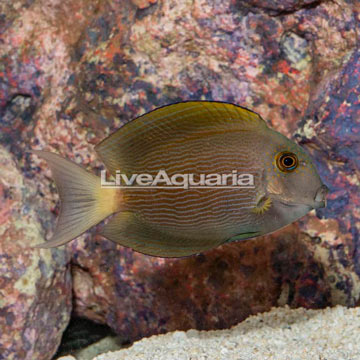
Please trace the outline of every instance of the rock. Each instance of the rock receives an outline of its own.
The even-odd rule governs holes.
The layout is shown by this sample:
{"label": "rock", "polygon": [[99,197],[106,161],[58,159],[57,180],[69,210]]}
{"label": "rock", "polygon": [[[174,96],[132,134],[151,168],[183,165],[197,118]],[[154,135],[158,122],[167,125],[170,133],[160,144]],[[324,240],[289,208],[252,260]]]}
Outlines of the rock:
{"label": "rock", "polygon": [[104,320],[120,335],[129,341],[156,333],[179,329],[185,330],[190,328],[203,329],[226,328],[243,320],[251,314],[266,311],[276,304],[290,303],[297,307],[303,299],[303,285],[307,278],[317,279],[311,293],[305,297],[310,307],[323,307],[330,304],[330,287],[323,275],[322,265],[316,261],[306,245],[311,240],[307,235],[299,234],[297,226],[293,225],[274,235],[245,242],[241,244],[229,244],[197,256],[179,259],[163,259],[145,256],[128,249],[123,249],[96,236],[92,241],[79,242],[76,257],[76,264],[73,268],[76,312],[100,322]]}
{"label": "rock", "polygon": [[156,0],[132,0],[133,4],[135,4],[139,9],[143,9],[147,8],[152,5],[156,3],[158,1]]}
{"label": "rock", "polygon": [[[8,0],[0,4],[0,147],[1,151],[0,164],[0,319],[0,359],[9,360],[51,359],[58,347],[63,332],[69,320],[72,307],[71,297],[70,256],[65,248],[49,250],[35,250],[30,247],[43,241],[51,234],[59,208],[56,204],[58,197],[54,186],[50,181],[50,173],[43,162],[31,157],[27,152],[30,148],[41,147],[55,150],[62,146],[66,149],[77,148],[84,154],[90,153],[84,146],[91,138],[94,129],[90,129],[90,135],[81,130],[62,110],[66,109],[69,114],[74,104],[71,100],[75,70],[78,60],[73,61],[75,46],[79,53],[88,33],[90,39],[93,34],[85,31],[97,11],[111,14],[111,6],[118,7],[117,17],[123,16],[128,6],[107,5],[100,1],[88,2],[31,0],[13,2]],[[104,25],[99,16],[97,24]]]}
{"label": "rock", "polygon": [[360,93],[360,50],[356,49],[351,55],[343,67],[333,77],[331,86],[324,88],[322,92],[316,93],[303,121],[303,126],[299,133],[300,143],[306,144],[316,161],[325,183],[329,185],[330,191],[327,207],[317,211],[318,217],[313,217],[305,221],[301,221],[301,229],[317,240],[318,244],[310,248],[314,255],[323,265],[324,276],[328,278],[328,282],[331,287],[331,303],[339,303],[351,306],[359,304],[360,293],[359,282],[360,271],[359,234],[360,213],[359,212],[360,198],[358,173],[360,168],[359,156],[360,152],[360,143],[359,139],[360,129],[359,119],[360,113],[359,97]]}
{"label": "rock", "polygon": [[[356,111],[357,103],[349,99],[351,86],[356,88],[358,81],[356,73],[349,77],[354,83],[340,87],[339,80],[353,68],[358,39],[356,33],[358,17],[352,3],[273,1],[271,10],[267,1],[251,2],[244,6],[230,2],[178,2],[170,0],[150,7],[146,12],[136,12],[136,21],[131,26],[130,36],[121,49],[116,48],[112,39],[97,43],[91,57],[83,58],[78,84],[85,100],[111,129],[156,106],[185,99],[213,99],[235,102],[256,110],[275,128],[288,136],[292,135],[312,153],[327,185],[350,199],[350,193],[360,193],[355,164],[358,154],[356,136],[338,134],[331,146],[321,139],[320,132],[326,127],[332,134],[337,128],[351,126],[357,135]],[[329,209],[310,213],[301,221],[269,236],[236,244],[230,244],[194,257],[182,259],[159,259],[148,257],[114,245],[94,234],[75,242],[73,262],[75,313],[107,324],[130,341],[154,334],[175,330],[228,328],[254,313],[270,310],[271,306],[288,304],[293,307],[321,308],[330,305],[340,304],[354,306],[359,300],[359,277],[355,269],[358,238],[357,195],[348,207],[338,204],[338,212],[334,211],[335,195],[330,195]],[[344,114],[348,120],[344,124],[332,122],[339,110],[329,104],[339,98],[352,102]],[[341,152],[345,154],[342,173],[332,162]],[[341,150],[343,141],[353,150],[351,154]],[[344,179],[340,184],[337,178],[341,173]]]}
{"label": "rock", "polygon": [[[53,306],[54,317],[65,314],[57,327],[50,329],[51,342],[31,343],[22,355],[32,358],[32,346],[45,348],[41,356],[49,359],[69,314],[69,280],[66,266],[71,252],[75,314],[109,325],[121,336],[130,341],[146,336],[174,330],[227,328],[255,313],[268,311],[274,304],[318,308],[336,304],[356,305],[359,301],[359,229],[358,132],[358,36],[359,2],[339,1],[252,0],[248,2],[224,1],[154,1],[150,0],[118,1],[33,0],[12,2],[4,1],[0,8],[1,35],[0,62],[0,140],[2,147],[24,181],[24,186],[31,196],[19,197],[19,205],[28,202],[28,216],[10,215],[8,198],[1,195],[3,226],[13,228],[19,218],[20,228],[29,233],[20,243],[38,243],[51,234],[59,210],[57,193],[45,162],[25,153],[30,148],[55,151],[95,171],[103,166],[95,154],[93,146],[119,126],[153,108],[180,100],[201,99],[230,101],[256,110],[276,129],[288,136],[293,136],[311,152],[323,178],[332,191],[327,209],[311,213],[301,221],[269,236],[241,243],[226,245],[201,255],[182,259],[158,259],[139,254],[103,239],[93,229],[63,249],[31,252],[35,258],[19,272],[6,275],[6,281],[16,282],[22,271],[35,266],[37,256],[54,257],[49,272],[54,278],[54,295],[49,297],[49,285],[36,287],[49,307]],[[7,344],[15,337],[0,336],[0,342]],[[22,221],[29,218],[29,224],[38,224],[35,230]],[[61,305],[46,302],[51,298],[57,300]],[[8,299],[18,298],[8,290]],[[34,300],[34,307],[46,305]],[[32,324],[36,334],[39,324]]]}
{"label": "rock", "polygon": [[112,352],[107,352],[92,359],[94,360],[141,360],[148,359],[167,360],[174,359],[189,360],[218,359],[270,360],[275,358],[279,360],[295,359],[302,360],[324,359],[331,360],[360,358],[360,338],[358,329],[360,314],[360,308],[346,308],[338,306],[321,310],[315,310],[280,308],[273,309],[269,312],[250,317],[240,324],[227,330],[209,331],[202,331],[190,330],[186,332],[175,332],[143,339],[133,344],[130,348]]}
{"label": "rock", "polygon": [[60,342],[62,334],[69,320],[71,308],[71,287],[70,272],[67,266],[69,259],[64,249],[44,250],[35,249],[30,247],[44,239],[44,234],[36,210],[42,203],[35,199],[38,197],[36,183],[22,174],[13,157],[7,150],[0,146],[0,167],[1,171],[0,184],[0,335],[0,358],[5,360],[14,359],[50,359],[55,352]]}
{"label": "rock", "polygon": [[[95,354],[95,351],[100,348],[104,344],[110,344],[110,342],[105,340],[106,339],[114,340],[114,346],[116,336],[107,325],[96,323],[85,318],[78,318],[73,316],[70,321],[63,335],[61,343],[55,356],[59,357],[67,355],[71,355],[76,356],[77,360],[88,360],[85,358],[90,358],[89,353],[93,353],[93,357],[102,351]],[[118,339],[119,344],[120,343],[124,342]],[[116,347],[117,350],[120,347]]]}

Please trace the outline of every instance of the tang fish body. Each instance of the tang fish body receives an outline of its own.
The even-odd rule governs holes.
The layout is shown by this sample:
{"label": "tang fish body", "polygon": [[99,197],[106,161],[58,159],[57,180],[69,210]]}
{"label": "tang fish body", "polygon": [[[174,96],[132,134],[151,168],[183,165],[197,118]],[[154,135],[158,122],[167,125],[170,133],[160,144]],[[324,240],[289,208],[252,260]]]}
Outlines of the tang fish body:
{"label": "tang fish body", "polygon": [[300,146],[270,128],[258,114],[236,105],[220,102],[194,101],[169,105],[150,112],[125,125],[95,147],[109,172],[115,177],[121,172],[128,179],[143,173],[141,183],[155,179],[161,173],[176,179],[175,184],[162,183],[157,186],[137,186],[136,182],[129,186],[107,188],[102,186],[99,178],[56,154],[40,151],[34,152],[46,160],[52,170],[62,201],[61,211],[53,239],[39,246],[46,247],[63,245],[107,217],[113,215],[111,219],[105,226],[102,233],[106,238],[145,254],[163,257],[180,257],[202,252],[227,242],[251,238],[275,231],[303,216],[312,209],[325,206],[326,187],[322,182],[310,158]]}

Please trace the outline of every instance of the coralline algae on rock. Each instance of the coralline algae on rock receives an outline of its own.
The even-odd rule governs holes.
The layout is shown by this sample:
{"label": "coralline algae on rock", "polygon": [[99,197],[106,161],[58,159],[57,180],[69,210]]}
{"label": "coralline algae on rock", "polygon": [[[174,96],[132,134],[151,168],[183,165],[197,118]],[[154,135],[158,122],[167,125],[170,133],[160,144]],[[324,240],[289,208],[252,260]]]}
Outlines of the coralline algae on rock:
{"label": "coralline algae on rock", "polygon": [[56,351],[69,318],[71,309],[71,288],[70,273],[67,264],[69,260],[64,250],[57,249],[50,252],[30,248],[43,238],[43,232],[35,211],[33,205],[39,203],[32,200],[36,193],[36,187],[30,187],[31,183],[25,178],[16,164],[12,155],[0,146],[0,166],[1,170],[0,185],[0,359],[49,359]]}
{"label": "coralline algae on rock", "polygon": [[[357,49],[357,12],[353,2],[289,2],[273,3],[271,10],[266,2],[247,3],[245,7],[230,1],[218,3],[205,1],[185,2],[167,1],[137,13],[128,38],[121,49],[116,49],[112,37],[97,46],[80,66],[85,70],[78,83],[94,111],[100,112],[105,122],[113,115],[116,126],[156,106],[183,99],[211,99],[232,101],[257,110],[279,130],[288,135],[297,129],[298,139],[313,153],[330,190],[339,187],[348,198],[359,186],[353,181],[355,168],[349,168],[345,182],[341,185],[327,175],[330,157],[329,147],[319,140],[323,121],[329,132],[333,132],[326,114],[333,117],[338,110],[336,106],[320,114],[319,110],[336,97],[334,89],[339,78],[353,67],[352,53]],[[74,263],[76,312],[107,323],[120,334],[131,340],[156,333],[188,328],[207,329],[228,327],[254,313],[267,310],[275,304],[318,308],[337,303],[353,305],[359,300],[358,287],[359,279],[354,267],[354,258],[350,249],[342,252],[339,243],[349,243],[354,250],[358,241],[357,229],[359,221],[355,215],[346,222],[353,232],[342,232],[336,215],[328,216],[328,208],[324,213],[310,214],[301,222],[268,237],[222,247],[190,259],[167,260],[150,258],[113,245],[97,237],[78,243]],[[350,114],[343,129],[356,127],[356,116]],[[356,195],[350,209],[339,206],[345,212],[357,211]],[[348,95],[347,85],[337,90],[345,99]],[[352,160],[358,154],[353,140]],[[348,111],[353,112],[357,105],[353,102]],[[341,253],[344,261],[337,263]],[[343,143],[339,134],[337,144]],[[321,95],[329,93],[330,99]],[[312,143],[317,143],[317,153]]]}
{"label": "coralline algae on rock", "polygon": [[[15,186],[0,173],[1,284],[0,315],[0,347],[7,358],[48,359],[56,347],[70,312],[69,258],[64,250],[28,250],[26,244],[41,243],[46,233],[51,233],[58,210],[56,191],[45,163],[25,154],[29,148],[43,149],[57,152],[95,170],[102,167],[93,150],[93,146],[122,124],[155,107],[182,100],[203,99],[235,102],[259,112],[276,129],[289,136],[295,133],[298,139],[313,155],[324,181],[331,191],[328,208],[313,214],[277,233],[263,238],[225,246],[192,258],[173,260],[151,258],[113,244],[95,234],[96,228],[66,248],[71,253],[75,313],[106,324],[130,340],[172,330],[227,328],[252,314],[269,310],[274,304],[318,308],[333,304],[356,305],[360,299],[359,260],[359,195],[358,87],[359,2],[346,0],[332,1],[278,1],[256,0],[250,2],[197,0],[193,1],[84,1],[34,0],[13,2],[5,1],[0,6],[0,138],[3,163],[1,168],[19,176],[25,184],[9,191]],[[39,312],[51,319],[44,325]],[[12,191],[17,194],[16,201],[8,195]],[[12,342],[21,336],[23,343]]]}

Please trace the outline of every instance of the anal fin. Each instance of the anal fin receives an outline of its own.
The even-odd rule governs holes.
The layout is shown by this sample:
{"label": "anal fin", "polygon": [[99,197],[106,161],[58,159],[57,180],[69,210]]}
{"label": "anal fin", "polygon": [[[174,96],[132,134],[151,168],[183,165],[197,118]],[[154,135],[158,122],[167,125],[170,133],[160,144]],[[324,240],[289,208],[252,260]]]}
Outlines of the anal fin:
{"label": "anal fin", "polygon": [[219,244],[210,245],[209,241],[206,245],[203,243],[197,243],[196,238],[194,240],[169,233],[165,233],[150,224],[146,223],[140,216],[132,212],[125,211],[115,215],[104,228],[101,235],[114,242],[127,247],[144,254],[159,257],[180,257],[189,256],[209,249]]}

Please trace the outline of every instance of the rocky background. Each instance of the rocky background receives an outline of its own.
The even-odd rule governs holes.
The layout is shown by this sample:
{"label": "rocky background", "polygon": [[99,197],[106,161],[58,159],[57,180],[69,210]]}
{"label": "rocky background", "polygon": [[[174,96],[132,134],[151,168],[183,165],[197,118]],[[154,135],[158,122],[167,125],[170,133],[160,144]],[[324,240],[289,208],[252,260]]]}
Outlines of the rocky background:
{"label": "rocky background", "polygon": [[[356,0],[182,0],[76,0],[2,0],[0,4],[0,359],[50,359],[56,351],[72,313],[108,325],[123,338],[131,342],[142,337],[173,330],[226,328],[256,313],[287,304],[293,307],[321,308],[337,304],[357,306],[360,298],[360,196],[359,185],[360,163],[360,57],[359,40],[360,2]],[[97,172],[103,166],[96,157],[93,146],[122,124],[158,106],[189,99],[207,99],[233,102],[257,111],[276,129],[305,146],[313,156],[323,180],[330,189],[328,207],[309,214],[300,221],[272,235],[236,244],[229,244],[197,256],[180,259],[164,259],[149,257],[114,244],[96,234],[96,228],[61,249],[41,250],[30,248],[51,235],[59,209],[57,192],[46,163],[28,153],[28,149],[44,149],[57,152]]]}

